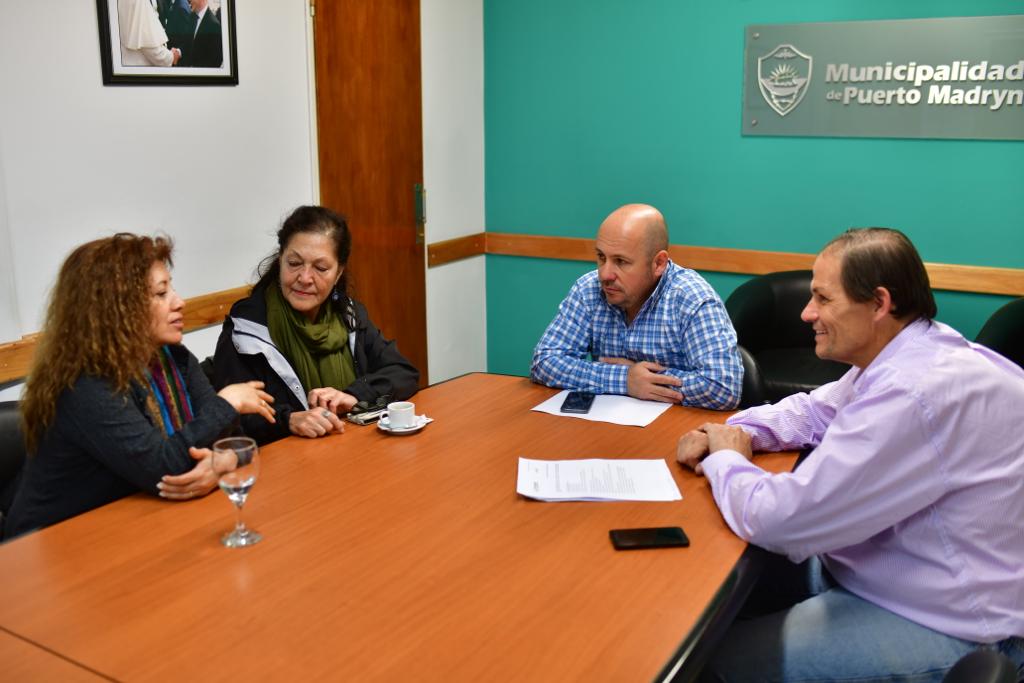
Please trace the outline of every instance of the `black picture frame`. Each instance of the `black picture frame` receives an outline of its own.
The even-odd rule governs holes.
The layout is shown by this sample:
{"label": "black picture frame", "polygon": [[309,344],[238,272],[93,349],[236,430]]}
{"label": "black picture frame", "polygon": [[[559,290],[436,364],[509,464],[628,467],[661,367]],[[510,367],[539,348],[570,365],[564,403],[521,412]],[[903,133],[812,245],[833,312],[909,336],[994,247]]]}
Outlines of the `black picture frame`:
{"label": "black picture frame", "polygon": [[[118,0],[96,0],[100,45],[103,84],[110,86],[160,86],[164,85],[183,86],[233,86],[238,84],[237,43],[235,21],[235,0],[211,0],[210,5],[217,5],[218,22],[221,40],[221,66],[215,67],[207,64],[195,65],[189,64],[189,51],[194,56],[201,48],[191,51],[186,45],[195,45],[194,39],[188,38],[197,34],[194,23],[189,28],[190,32],[169,33],[160,12],[155,9],[157,20],[165,29],[168,40],[165,49],[172,52],[175,47],[182,53],[178,64],[169,66],[123,63],[118,13]],[[138,3],[149,6],[158,5],[171,11],[183,11],[182,7],[190,5],[187,0],[119,0],[124,3]],[[208,48],[213,24],[212,19],[204,16],[202,29],[208,40],[205,44]],[[127,59],[142,59],[141,51],[128,51]],[[210,60],[209,49],[203,53]],[[212,14],[213,6],[206,11]]]}

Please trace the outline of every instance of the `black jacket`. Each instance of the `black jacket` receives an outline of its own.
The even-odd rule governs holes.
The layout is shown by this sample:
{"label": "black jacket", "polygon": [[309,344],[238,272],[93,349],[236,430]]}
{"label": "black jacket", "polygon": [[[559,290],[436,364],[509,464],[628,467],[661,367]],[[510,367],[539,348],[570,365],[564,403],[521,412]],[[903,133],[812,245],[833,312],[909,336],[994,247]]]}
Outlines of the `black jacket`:
{"label": "black jacket", "polygon": [[146,408],[147,389],[136,382],[127,393],[116,393],[106,378],[83,375],[58,398],[54,420],[42,436],[35,454],[27,459],[22,481],[5,523],[5,538],[50,525],[141,490],[157,494],[157,485],[163,475],[183,474],[196,465],[189,453],[189,446],[209,447],[215,439],[232,428],[238,414],[228,402],[216,395],[192,354],[181,345],[170,347],[172,357],[182,373],[195,418],[170,438],[155,424]]}
{"label": "black jacket", "polygon": [[[260,443],[267,443],[290,435],[289,420],[291,413],[308,409],[306,398],[311,387],[302,387],[292,366],[276,347],[270,337],[266,321],[265,284],[256,286],[250,296],[235,303],[224,323],[214,356],[214,385],[219,389],[229,384],[253,380],[264,381],[266,391],[275,397],[276,424],[267,423],[261,416],[242,415],[242,430]],[[357,380],[347,387],[335,387],[371,404],[383,396],[394,401],[410,398],[418,389],[419,372],[399,352],[393,340],[387,340],[369,319],[365,306],[348,298],[344,303],[332,303],[341,314],[349,333],[349,341]]]}

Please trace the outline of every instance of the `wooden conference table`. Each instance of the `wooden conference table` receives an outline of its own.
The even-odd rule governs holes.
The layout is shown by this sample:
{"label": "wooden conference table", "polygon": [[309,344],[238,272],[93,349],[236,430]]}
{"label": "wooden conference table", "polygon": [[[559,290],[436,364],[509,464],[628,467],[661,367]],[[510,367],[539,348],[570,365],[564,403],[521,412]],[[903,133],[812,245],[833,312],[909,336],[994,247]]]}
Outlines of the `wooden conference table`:
{"label": "wooden conference table", "polygon": [[[746,547],[722,522],[706,482],[673,462],[677,436],[700,422],[723,419],[722,413],[673,407],[645,429],[552,416],[529,410],[555,392],[517,377],[472,374],[425,389],[416,396],[417,410],[436,419],[417,435],[395,436],[350,424],[344,434],[313,440],[290,438],[263,448],[262,473],[245,508],[245,520],[264,535],[264,542],[248,549],[226,550],[217,540],[234,522],[231,506],[222,493],[180,504],[138,494],[0,546],[0,663],[6,680],[411,680],[648,681],[670,676],[689,649]],[[685,499],[676,502],[542,503],[515,494],[518,456],[548,459],[595,457],[666,458]],[[691,547],[617,553],[608,541],[609,528],[682,525],[691,539]],[[792,467],[795,455],[759,456],[759,464],[777,472]]]}

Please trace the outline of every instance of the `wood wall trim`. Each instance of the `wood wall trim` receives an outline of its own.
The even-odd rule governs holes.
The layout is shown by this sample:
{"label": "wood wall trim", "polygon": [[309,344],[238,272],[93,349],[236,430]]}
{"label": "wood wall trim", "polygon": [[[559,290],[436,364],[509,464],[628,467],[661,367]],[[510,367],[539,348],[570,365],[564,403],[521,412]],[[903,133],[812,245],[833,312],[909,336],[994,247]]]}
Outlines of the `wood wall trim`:
{"label": "wood wall trim", "polygon": [[21,340],[0,344],[0,383],[10,382],[25,377],[28,373],[39,334],[25,335]]}
{"label": "wood wall trim", "polygon": [[431,243],[427,247],[427,266],[430,268],[479,255],[485,254],[485,232]]}
{"label": "wood wall trim", "polygon": [[933,263],[925,263],[933,289],[1003,295],[1018,297],[1024,296],[1024,269],[1018,269]]}
{"label": "wood wall trim", "polygon": [[[428,267],[435,267],[467,258],[487,254],[563,260],[592,261],[594,257],[594,239],[521,234],[485,232],[433,243],[427,245]],[[669,251],[673,260],[696,270],[753,275],[779,271],[811,268],[815,255],[807,254],[679,245],[672,245]],[[935,263],[925,263],[934,289],[1019,297],[1024,295],[1024,269],[1018,269]],[[185,329],[189,331],[221,323],[234,302],[248,295],[250,285],[189,298],[186,302]],[[15,341],[0,344],[0,384],[15,381],[27,376],[39,334],[32,334]]]}
{"label": "wood wall trim", "polygon": [[568,260],[595,261],[595,240],[588,238],[577,238],[545,236],[522,234],[494,233],[487,232],[486,237],[487,254],[492,254]]}
{"label": "wood wall trim", "polygon": [[200,295],[186,300],[185,315],[185,332],[217,324],[221,324],[234,303],[248,296],[253,286],[247,285],[241,287]]}
{"label": "wood wall trim", "polygon": [[691,269],[716,272],[725,272],[754,275],[790,270],[811,269],[815,255],[795,253],[677,245],[672,245],[669,250],[671,258],[678,263]]}
{"label": "wood wall trim", "polygon": [[[222,323],[232,304],[248,295],[252,286],[244,286],[231,289],[200,295],[186,300],[185,315],[185,331],[187,332]],[[37,343],[41,335],[35,332],[16,341],[0,344],[0,384],[19,380],[28,375]]]}
{"label": "wood wall trim", "polygon": [[[428,245],[430,268],[456,260],[484,254],[489,254],[551,259],[593,261],[594,239],[486,232]],[[811,269],[815,256],[811,254],[678,245],[672,245],[669,250],[673,260],[696,270],[754,275],[786,270]],[[1019,297],[1024,295],[1024,269],[933,263],[926,263],[933,289]]]}

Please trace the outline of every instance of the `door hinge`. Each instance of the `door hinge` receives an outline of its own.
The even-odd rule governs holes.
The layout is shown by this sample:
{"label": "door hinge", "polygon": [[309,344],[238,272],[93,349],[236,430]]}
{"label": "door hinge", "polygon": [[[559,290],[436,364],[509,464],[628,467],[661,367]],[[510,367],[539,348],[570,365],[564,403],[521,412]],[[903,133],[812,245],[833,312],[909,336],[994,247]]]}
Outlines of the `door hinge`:
{"label": "door hinge", "polygon": [[425,204],[426,202],[426,190],[422,183],[416,183],[414,186],[416,230],[416,244],[423,244],[425,239],[425,224],[427,220]]}

